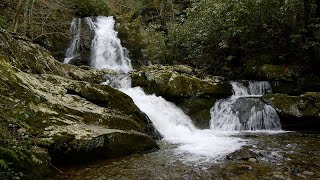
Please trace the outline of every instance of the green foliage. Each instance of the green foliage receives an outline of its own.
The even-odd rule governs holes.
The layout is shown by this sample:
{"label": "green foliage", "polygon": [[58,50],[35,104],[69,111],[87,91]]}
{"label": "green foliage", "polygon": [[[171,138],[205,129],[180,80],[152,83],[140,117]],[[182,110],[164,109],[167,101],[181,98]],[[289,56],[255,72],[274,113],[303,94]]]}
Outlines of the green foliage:
{"label": "green foliage", "polygon": [[97,16],[101,15],[104,16],[108,16],[110,11],[107,2],[107,0],[73,0],[73,1],[75,5],[75,12],[77,16],[82,17]]}
{"label": "green foliage", "polygon": [[227,57],[231,55],[237,56],[240,53],[245,53],[251,50],[268,49],[276,49],[281,45],[288,47],[287,43],[293,42],[292,36],[303,32],[303,24],[301,17],[303,10],[303,5],[301,0],[292,0],[288,1],[282,0],[272,0],[268,1],[254,0],[246,0],[242,1],[234,0],[223,0],[211,1],[202,0],[193,4],[192,8],[187,9],[187,17],[181,19],[182,23],[173,31],[178,31],[180,35],[177,42],[181,48],[179,53],[182,55],[188,52],[184,59],[188,59],[200,61],[204,59],[213,58],[217,55]]}
{"label": "green foliage", "polygon": [[[297,0],[272,0],[268,1],[256,0],[216,0],[214,1],[202,0],[193,1],[192,6],[180,15],[173,18],[165,17],[165,23],[157,21],[153,21],[147,24],[144,41],[146,54],[149,59],[152,63],[173,64],[187,64],[202,68],[208,68],[216,73],[224,67],[233,66],[238,67],[242,65],[247,57],[268,53],[272,52],[273,59],[280,57],[297,57],[295,59],[316,59],[311,56],[316,52],[320,58],[320,26],[319,19],[314,18],[315,8],[313,5],[311,9],[309,24],[305,24],[305,11],[303,1]],[[289,63],[293,58],[284,58],[283,63]]]}

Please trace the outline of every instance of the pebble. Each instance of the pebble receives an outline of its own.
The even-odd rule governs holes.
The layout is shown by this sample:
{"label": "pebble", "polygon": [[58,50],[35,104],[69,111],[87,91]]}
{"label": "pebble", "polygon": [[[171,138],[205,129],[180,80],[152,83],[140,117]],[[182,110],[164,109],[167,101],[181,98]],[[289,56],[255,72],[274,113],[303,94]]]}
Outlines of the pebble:
{"label": "pebble", "polygon": [[278,174],[274,174],[273,177],[280,179],[284,179],[286,178],[282,175]]}
{"label": "pebble", "polygon": [[54,128],[54,126],[49,126],[45,128],[45,131],[52,131]]}
{"label": "pebble", "polygon": [[312,176],[316,173],[314,173],[310,171],[304,171],[303,174],[306,175]]}
{"label": "pebble", "polygon": [[25,128],[21,128],[16,131],[20,134],[25,134],[26,133],[26,129]]}
{"label": "pebble", "polygon": [[249,161],[250,162],[254,162],[258,161],[254,158],[249,158],[248,162]]}
{"label": "pebble", "polygon": [[248,165],[243,165],[239,166],[241,169],[252,170],[252,167]]}
{"label": "pebble", "polygon": [[299,173],[298,172],[297,176],[302,178],[306,178],[303,174]]}

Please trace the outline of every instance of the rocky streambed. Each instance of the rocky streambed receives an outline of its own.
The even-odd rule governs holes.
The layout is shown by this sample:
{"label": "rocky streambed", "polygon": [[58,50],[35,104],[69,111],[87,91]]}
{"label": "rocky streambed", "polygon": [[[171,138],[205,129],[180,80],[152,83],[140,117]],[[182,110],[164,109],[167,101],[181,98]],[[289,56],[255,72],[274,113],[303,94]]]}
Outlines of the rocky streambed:
{"label": "rocky streambed", "polygon": [[237,151],[215,161],[208,159],[201,159],[204,161],[188,161],[188,154],[178,155],[174,151],[175,146],[166,143],[162,141],[157,141],[160,146],[159,151],[141,155],[134,155],[127,157],[107,160],[79,166],[62,166],[57,168],[61,171],[55,171],[54,177],[57,179],[151,179],[258,179],[316,179],[320,178],[320,156],[319,143],[320,134],[315,133],[279,132],[244,132],[233,135],[247,140],[248,145]]}
{"label": "rocky streambed", "polygon": [[[102,85],[114,72],[94,69],[85,66],[79,67],[58,62],[50,53],[42,47],[24,38],[15,36],[3,30],[0,30],[0,164],[0,178],[41,179],[47,176],[48,172],[53,171],[53,177],[57,179],[171,179],[193,179],[226,178],[240,179],[261,177],[262,179],[301,178],[319,178],[319,134],[295,133],[266,134],[262,133],[238,133],[233,135],[246,141],[248,146],[227,156],[216,159],[207,159],[203,157],[195,161],[190,161],[190,154],[179,154],[175,152],[176,145],[170,144],[160,140],[160,136],[148,117],[135,104],[131,97],[110,86]],[[192,119],[196,127],[200,129],[208,129],[210,122],[210,110],[217,99],[226,98],[232,95],[232,87],[226,78],[215,76],[205,75],[200,71],[184,65],[170,66],[158,66],[145,67],[131,73],[132,85],[141,87],[149,94],[156,94],[175,104]],[[275,108],[280,117],[282,126],[287,130],[319,130],[320,94],[316,92],[305,92],[300,95],[291,96],[287,94],[269,94],[259,98],[259,103],[265,103]],[[73,166],[64,166],[70,162]],[[127,157],[123,155],[132,155]]]}

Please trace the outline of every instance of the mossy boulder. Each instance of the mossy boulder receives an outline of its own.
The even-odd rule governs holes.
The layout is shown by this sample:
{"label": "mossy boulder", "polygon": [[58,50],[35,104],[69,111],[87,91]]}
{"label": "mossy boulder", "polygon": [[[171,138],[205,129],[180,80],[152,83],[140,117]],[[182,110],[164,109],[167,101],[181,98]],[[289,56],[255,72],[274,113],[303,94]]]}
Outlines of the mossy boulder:
{"label": "mossy boulder", "polygon": [[[56,162],[60,162],[59,157],[63,157],[65,161],[73,162],[73,154],[78,154],[77,158],[84,158],[84,161],[93,160],[95,155],[105,152],[104,157],[111,157],[152,150],[158,147],[154,140],[159,135],[146,115],[140,111],[129,96],[109,86],[100,85],[105,75],[112,72],[94,70],[87,67],[78,67],[62,64],[53,58],[47,50],[24,39],[15,39],[9,33],[0,30],[0,114],[13,125],[22,128],[18,130],[14,130],[0,123],[0,131],[13,132],[17,131],[23,134],[25,141],[21,141],[21,146],[27,149],[31,144],[49,151],[51,157],[54,157]],[[104,139],[102,147],[94,142],[102,138]],[[41,153],[43,157],[50,159],[49,154]],[[6,167],[6,163],[0,160],[1,166]],[[30,160],[31,156],[25,157],[26,161]],[[25,168],[20,171],[33,171]],[[75,137],[69,143],[70,136]],[[1,142],[0,147],[7,148]],[[48,166],[49,161],[42,161]],[[62,143],[67,139],[68,144]],[[64,149],[70,145],[71,149]],[[42,164],[42,167],[49,167]]]}
{"label": "mossy boulder", "polygon": [[125,131],[112,129],[108,129],[102,128],[98,126],[86,126],[82,127],[78,125],[72,125],[70,126],[64,127],[61,129],[55,129],[49,132],[53,137],[54,142],[50,151],[53,163],[57,164],[76,163],[82,163],[103,158],[116,157],[134,153],[141,153],[147,151],[159,149],[157,143],[149,136],[145,134],[134,131]]}
{"label": "mossy boulder", "polygon": [[184,112],[190,116],[198,127],[203,128],[208,128],[210,119],[210,109],[218,98],[224,98],[232,95],[232,86],[221,77],[211,76],[199,78],[195,75],[196,73],[194,69],[188,66],[178,65],[180,66],[166,66],[157,65],[153,66],[144,67],[139,71],[132,73],[132,85],[141,87],[149,94],[155,93],[156,95],[161,96],[168,100],[173,102],[184,110]]}
{"label": "mossy boulder", "polygon": [[262,97],[264,101],[274,107],[277,111],[280,117],[281,123],[283,128],[287,130],[320,130],[320,92],[308,92],[299,96],[292,96],[284,94],[278,94],[266,95]]}
{"label": "mossy boulder", "polygon": [[293,81],[294,79],[295,72],[291,68],[283,66],[270,64],[265,64],[259,68],[258,75],[260,77],[266,78],[268,80],[280,80],[289,81]]}

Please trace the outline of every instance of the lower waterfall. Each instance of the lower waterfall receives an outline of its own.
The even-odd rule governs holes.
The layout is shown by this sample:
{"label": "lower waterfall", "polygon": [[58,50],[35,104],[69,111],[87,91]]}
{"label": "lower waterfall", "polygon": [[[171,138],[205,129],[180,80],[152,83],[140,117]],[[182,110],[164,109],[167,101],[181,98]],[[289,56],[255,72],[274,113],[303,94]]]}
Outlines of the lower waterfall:
{"label": "lower waterfall", "polygon": [[211,110],[211,129],[217,130],[228,131],[253,130],[281,130],[280,120],[277,114],[276,110],[269,105],[265,104],[260,98],[264,94],[272,92],[271,86],[268,82],[262,81],[260,82],[248,82],[247,86],[240,82],[231,82],[233,89],[233,96],[227,99],[222,99],[217,101],[214,106]]}
{"label": "lower waterfall", "polygon": [[173,144],[177,144],[176,153],[185,155],[183,159],[188,158],[185,160],[198,160],[203,158],[214,159],[221,157],[239,149],[246,143],[239,138],[233,137],[229,137],[230,133],[208,130],[200,130],[195,127],[191,120],[182,110],[172,103],[167,101],[161,97],[154,95],[146,95],[144,91],[139,87],[133,88],[125,88],[120,90],[129,95],[140,109],[142,111],[147,114],[159,132],[164,136],[164,140]]}

